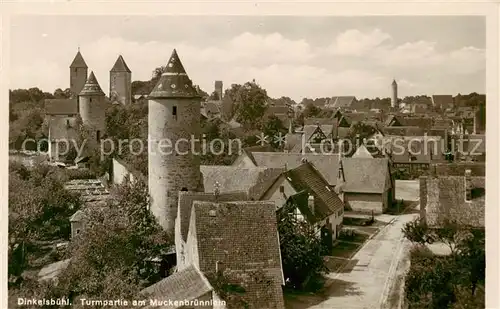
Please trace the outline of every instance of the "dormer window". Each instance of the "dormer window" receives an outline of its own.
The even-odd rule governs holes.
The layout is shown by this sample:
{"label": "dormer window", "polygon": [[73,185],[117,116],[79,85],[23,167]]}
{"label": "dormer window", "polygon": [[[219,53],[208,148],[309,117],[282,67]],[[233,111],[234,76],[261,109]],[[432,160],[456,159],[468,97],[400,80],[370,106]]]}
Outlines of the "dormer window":
{"label": "dormer window", "polygon": [[279,191],[280,189],[280,193],[284,193],[284,186],[280,186]]}

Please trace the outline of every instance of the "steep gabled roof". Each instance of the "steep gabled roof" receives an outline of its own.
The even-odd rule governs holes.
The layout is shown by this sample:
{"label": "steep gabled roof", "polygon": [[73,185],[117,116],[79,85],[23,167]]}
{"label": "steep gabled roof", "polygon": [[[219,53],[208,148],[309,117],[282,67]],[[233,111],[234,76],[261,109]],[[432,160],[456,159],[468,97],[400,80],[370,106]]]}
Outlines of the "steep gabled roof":
{"label": "steep gabled roof", "polygon": [[351,104],[357,99],[353,96],[337,96],[335,102],[333,106],[335,108],[346,108],[351,106]]}
{"label": "steep gabled roof", "polygon": [[315,200],[314,210],[309,209],[309,216],[308,220],[312,223],[315,223],[324,219],[336,212],[344,208],[344,204],[337,195],[330,187],[328,183],[315,168],[311,163],[307,162],[296,168],[286,172],[284,175],[297,192],[305,191],[308,192],[314,196]]}
{"label": "steep gabled roof", "polygon": [[126,72],[131,73],[130,69],[129,68],[123,58],[120,54],[110,72]]}
{"label": "steep gabled roof", "polygon": [[78,105],[76,99],[45,99],[44,103],[45,105],[45,111],[46,115],[74,115],[78,114]]}
{"label": "steep gabled roof", "polygon": [[194,201],[210,201],[214,202],[217,201],[221,202],[236,201],[244,201],[248,200],[248,195],[244,192],[233,192],[221,193],[216,197],[214,193],[194,192],[187,192],[179,192],[178,207],[178,220],[180,220],[180,230],[182,239],[186,241],[188,236],[190,219],[192,207]]}
{"label": "steep gabled roof", "polygon": [[199,167],[203,175],[204,187],[206,192],[214,192],[218,183],[220,193],[235,192],[246,192],[250,199],[258,200],[263,194],[281,174],[284,170],[284,166],[275,168],[263,167],[216,166],[211,166],[206,165]]}
{"label": "steep gabled roof", "polygon": [[352,158],[373,158],[372,154],[368,151],[365,145],[360,145],[356,151],[352,156]]}
{"label": "steep gabled roof", "polygon": [[304,163],[303,160],[306,160],[314,164],[315,167],[332,187],[337,183],[338,161],[338,154],[321,154],[309,153],[303,154],[299,153],[269,152],[254,152],[253,157],[257,166],[265,167],[282,168],[286,166],[287,169],[293,169]]}
{"label": "steep gabled roof", "polygon": [[[190,301],[198,298],[214,290],[210,283],[200,270],[199,270],[193,265],[191,265],[180,271],[176,272],[170,276],[144,289],[140,293],[142,297],[146,296],[151,299],[179,301]],[[143,309],[152,308],[152,306],[148,306]],[[175,307],[167,307],[170,308],[180,308],[180,306]]]}
{"label": "steep gabled roof", "polygon": [[[274,203],[254,201],[248,202],[231,202],[219,203],[194,201],[191,218],[190,233],[195,239],[200,270],[207,276],[214,273],[217,264],[221,270],[228,270],[227,277],[230,283],[237,284],[245,289],[245,297],[252,308],[284,309],[284,303],[281,285],[284,284],[277,221]],[[255,278],[252,274],[260,270],[264,278]]]}
{"label": "steep gabled roof", "polygon": [[80,51],[78,51],[74,59],[70,65],[70,68],[88,68],[88,67],[84,60],[82,55],[81,55]]}
{"label": "steep gabled roof", "polygon": [[342,163],[345,179],[345,185],[343,189],[344,192],[363,193],[383,193],[388,189],[386,186],[386,178],[390,177],[389,162],[387,158],[343,158]]}

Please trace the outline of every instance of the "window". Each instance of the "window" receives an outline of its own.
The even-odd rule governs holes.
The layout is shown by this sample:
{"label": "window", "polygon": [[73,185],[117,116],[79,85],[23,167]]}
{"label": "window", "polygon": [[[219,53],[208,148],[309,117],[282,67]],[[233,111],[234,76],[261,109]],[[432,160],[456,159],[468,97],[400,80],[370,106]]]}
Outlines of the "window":
{"label": "window", "polygon": [[74,69],[75,74],[78,70],[77,68],[74,68]]}
{"label": "window", "polygon": [[79,234],[80,233],[80,229],[76,229],[76,234]]}
{"label": "window", "polygon": [[173,105],[172,114],[175,120],[176,118],[177,120],[177,108],[178,107],[174,106]]}
{"label": "window", "polygon": [[66,123],[67,127],[70,127],[70,120],[68,119],[67,118]]}
{"label": "window", "polygon": [[97,129],[96,136],[97,141],[100,141],[100,131],[98,130]]}
{"label": "window", "polygon": [[188,189],[184,187],[180,190],[184,192],[187,191],[188,191]]}
{"label": "window", "polygon": [[91,97],[89,101],[92,102],[92,98]]}
{"label": "window", "polygon": [[279,190],[280,188],[280,193],[284,193],[284,186],[280,186],[280,187]]}

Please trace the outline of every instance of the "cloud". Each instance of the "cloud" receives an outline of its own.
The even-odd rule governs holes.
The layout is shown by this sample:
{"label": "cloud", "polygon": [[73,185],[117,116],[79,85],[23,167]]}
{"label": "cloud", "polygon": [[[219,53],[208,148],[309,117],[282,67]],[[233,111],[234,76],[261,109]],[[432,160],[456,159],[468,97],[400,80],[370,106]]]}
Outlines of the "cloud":
{"label": "cloud", "polygon": [[[101,86],[106,93],[109,89],[109,71],[120,53],[132,71],[132,80],[148,80],[154,68],[166,64],[173,49],[176,48],[187,72],[195,84],[199,84],[207,92],[213,91],[214,80],[223,80],[226,88],[233,83],[243,83],[255,78],[273,97],[288,96],[300,101],[303,97],[321,97],[343,95],[354,95],[358,97],[390,97],[390,84],[393,78],[397,79],[401,95],[484,91],[483,79],[471,78],[485,71],[485,51],[468,45],[455,50],[440,50],[440,45],[436,42],[421,40],[396,43],[391,35],[379,29],[365,31],[350,29],[339,34],[331,41],[322,46],[300,38],[291,38],[277,32],[260,34],[248,32],[243,32],[218,43],[206,43],[202,40],[191,40],[137,41],[116,36],[106,36],[81,44],[81,50],[90,70],[94,71]],[[47,91],[69,87],[68,67],[76,52],[76,45],[59,43],[55,49],[52,39],[56,36],[51,35],[38,42],[39,48],[52,51],[46,54],[37,53],[37,57],[30,57],[31,48],[18,46],[19,50],[13,49],[17,59],[11,66],[13,87],[28,87],[37,86]],[[463,90],[463,85],[472,88]]]}
{"label": "cloud", "polygon": [[344,32],[337,36],[335,42],[330,45],[328,49],[335,55],[358,56],[366,55],[375,48],[380,46],[383,43],[391,40],[391,36],[388,34],[383,32],[379,29],[375,29],[372,31],[364,33],[356,29],[352,29]]}

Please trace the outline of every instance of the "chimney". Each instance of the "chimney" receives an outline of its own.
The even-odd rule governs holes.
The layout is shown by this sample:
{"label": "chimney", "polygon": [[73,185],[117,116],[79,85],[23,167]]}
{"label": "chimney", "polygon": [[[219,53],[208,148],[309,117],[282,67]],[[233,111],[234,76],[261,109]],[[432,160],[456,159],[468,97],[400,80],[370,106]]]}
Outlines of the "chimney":
{"label": "chimney", "polygon": [[308,202],[308,207],[311,211],[313,215],[315,214],[314,201],[315,203],[314,198],[314,196],[310,194],[309,193]]}

